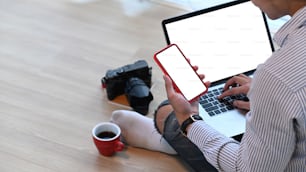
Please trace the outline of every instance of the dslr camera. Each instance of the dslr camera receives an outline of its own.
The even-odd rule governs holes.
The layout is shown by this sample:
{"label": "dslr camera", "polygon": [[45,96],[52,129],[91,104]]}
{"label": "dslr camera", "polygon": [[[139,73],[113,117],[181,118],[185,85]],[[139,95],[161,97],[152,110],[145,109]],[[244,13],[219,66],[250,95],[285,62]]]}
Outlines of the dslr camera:
{"label": "dslr camera", "polygon": [[153,97],[150,91],[152,74],[152,68],[148,66],[147,62],[144,60],[139,60],[131,64],[125,65],[116,69],[108,70],[103,78],[101,79],[102,87],[106,89],[108,99],[111,100],[115,99],[118,95],[126,94],[128,101],[130,105],[134,110],[143,114],[147,114],[149,104]]}

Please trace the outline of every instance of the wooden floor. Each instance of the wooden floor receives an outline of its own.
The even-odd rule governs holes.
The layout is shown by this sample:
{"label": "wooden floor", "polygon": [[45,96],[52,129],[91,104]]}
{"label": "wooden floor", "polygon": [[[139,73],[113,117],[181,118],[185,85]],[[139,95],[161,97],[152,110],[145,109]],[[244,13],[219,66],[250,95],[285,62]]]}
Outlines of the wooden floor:
{"label": "wooden floor", "polygon": [[166,45],[161,26],[161,20],[170,17],[185,13],[185,9],[157,0],[0,0],[0,172],[98,172],[102,171],[151,172],[161,171],[166,172],[181,172],[190,170],[177,157],[136,148],[130,147],[112,157],[104,157],[99,155],[92,141],[91,130],[98,122],[110,120],[112,110],[129,108],[108,101],[104,90],[102,90],[100,80],[108,69],[113,69],[140,59],[144,59],[153,67],[152,90],[154,98],[150,105],[150,112],[148,116],[152,118],[152,113],[159,103],[166,98],[161,72],[152,60],[153,53]]}
{"label": "wooden floor", "polygon": [[150,105],[150,118],[154,109],[161,100],[165,99],[165,92],[161,73],[152,60],[153,53],[166,45],[160,23],[162,19],[184,13],[184,10],[157,1],[135,0],[98,0],[85,3],[79,0],[0,0],[0,162],[0,172],[71,172],[128,171],[134,172],[143,171],[148,172],[152,171],[179,172],[189,170],[175,157],[160,153],[129,147],[124,151],[108,158],[99,155],[92,141],[91,130],[94,125],[102,121],[108,121],[113,110],[126,108],[109,102],[106,97],[105,92],[101,89],[100,80],[106,71],[142,59],[146,60],[153,69],[153,88],[154,100]]}

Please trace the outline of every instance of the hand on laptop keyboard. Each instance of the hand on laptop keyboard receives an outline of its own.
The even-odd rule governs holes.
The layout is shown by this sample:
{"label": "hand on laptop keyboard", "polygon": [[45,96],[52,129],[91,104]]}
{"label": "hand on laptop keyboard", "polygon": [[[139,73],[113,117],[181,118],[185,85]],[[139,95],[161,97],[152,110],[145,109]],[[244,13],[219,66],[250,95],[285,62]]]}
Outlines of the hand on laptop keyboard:
{"label": "hand on laptop keyboard", "polygon": [[[243,74],[242,74],[233,77],[227,81],[224,87],[223,92],[218,98],[221,100],[229,96],[231,97],[232,96],[247,95],[247,94],[249,90],[252,79],[249,77]],[[248,100],[248,99],[243,98],[239,98],[239,99],[232,102],[234,106],[240,109],[250,110],[250,104]]]}
{"label": "hand on laptop keyboard", "polygon": [[225,97],[221,99],[218,99],[218,95],[219,97],[223,92],[223,88],[219,88],[208,91],[206,95],[201,96],[199,102],[209,115],[212,116],[220,114],[223,112],[225,112],[234,109],[235,105],[233,105],[233,102],[238,100],[243,101],[248,101],[248,98],[243,94],[234,95]]}

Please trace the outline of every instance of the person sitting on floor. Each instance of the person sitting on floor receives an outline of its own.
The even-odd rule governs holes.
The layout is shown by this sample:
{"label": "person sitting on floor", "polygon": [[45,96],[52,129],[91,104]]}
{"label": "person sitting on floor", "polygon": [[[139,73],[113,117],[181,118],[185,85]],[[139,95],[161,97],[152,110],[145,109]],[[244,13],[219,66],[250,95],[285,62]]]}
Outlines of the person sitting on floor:
{"label": "person sitting on floor", "polygon": [[[198,113],[197,102],[190,103],[184,99],[182,95],[176,92],[169,77],[164,76],[165,84],[168,100],[162,103],[156,111],[154,119],[149,118],[132,111],[118,110],[113,112],[111,120],[122,128],[122,135],[128,144],[138,147],[173,154],[177,154],[196,171],[265,171],[269,172],[290,171],[306,171],[306,67],[306,0],[251,0],[254,4],[267,14],[269,18],[276,19],[289,14],[292,18],[275,34],[274,39],[280,48],[264,63],[258,66],[253,79],[240,75],[229,79],[224,88],[224,92],[219,98],[230,95],[242,93],[247,94],[250,102],[233,102],[237,108],[250,109],[246,116],[246,130],[240,142],[224,136],[213,129],[202,120],[191,123],[186,129],[187,135],[182,134],[180,128],[181,124],[192,115]],[[237,84],[240,86],[229,89],[232,84]]]}

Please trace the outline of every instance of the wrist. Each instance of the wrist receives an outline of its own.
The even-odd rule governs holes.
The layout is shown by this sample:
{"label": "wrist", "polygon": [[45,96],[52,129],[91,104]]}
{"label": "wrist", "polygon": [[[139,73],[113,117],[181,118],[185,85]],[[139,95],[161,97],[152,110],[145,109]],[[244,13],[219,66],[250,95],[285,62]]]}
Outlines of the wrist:
{"label": "wrist", "polygon": [[204,120],[198,115],[200,114],[193,114],[188,117],[190,118],[188,118],[184,121],[182,123],[180,128],[181,132],[185,135],[187,135],[187,130],[189,130],[191,124],[195,122],[195,121]]}

